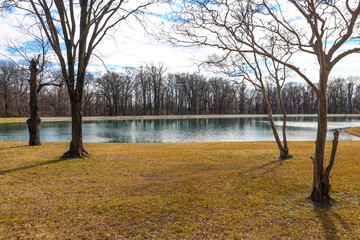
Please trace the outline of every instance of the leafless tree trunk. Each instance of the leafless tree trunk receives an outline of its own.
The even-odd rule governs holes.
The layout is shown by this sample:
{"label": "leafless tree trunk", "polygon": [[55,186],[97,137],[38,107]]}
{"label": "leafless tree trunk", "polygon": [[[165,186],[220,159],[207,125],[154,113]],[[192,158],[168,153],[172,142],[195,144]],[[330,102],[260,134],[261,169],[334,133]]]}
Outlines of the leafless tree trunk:
{"label": "leafless tree trunk", "polygon": [[29,131],[29,144],[30,146],[34,146],[41,145],[40,138],[40,124],[41,120],[39,115],[38,112],[39,107],[38,104],[38,95],[37,76],[38,70],[37,66],[37,62],[34,58],[30,62],[30,80],[29,78],[30,86],[30,117],[27,121],[27,123]]}

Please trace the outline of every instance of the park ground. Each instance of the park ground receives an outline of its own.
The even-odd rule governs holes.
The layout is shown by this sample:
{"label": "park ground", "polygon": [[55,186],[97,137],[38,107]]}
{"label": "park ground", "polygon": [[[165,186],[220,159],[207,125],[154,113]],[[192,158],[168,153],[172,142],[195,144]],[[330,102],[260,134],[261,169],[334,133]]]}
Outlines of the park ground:
{"label": "park ground", "polygon": [[[338,151],[331,177],[333,205],[329,206],[316,205],[306,197],[310,195],[312,179],[312,165],[311,158],[315,147],[314,142],[289,142],[290,151],[295,158],[279,162],[275,142],[192,143],[139,143],[135,144],[113,143],[86,143],[85,148],[92,156],[81,159],[61,159],[62,154],[68,149],[68,143],[44,143],[40,146],[30,147],[24,142],[0,142],[0,239],[359,239],[360,232],[360,141],[340,141]],[[327,144],[327,159],[329,159],[331,142]]]}
{"label": "park ground", "polygon": [[26,143],[0,142],[0,239],[205,239],[313,239],[357,239],[360,233],[360,142],[339,142],[337,158],[331,176],[333,204],[331,207],[317,206],[307,199],[311,191],[312,171],[311,157],[314,147],[314,142],[290,142],[290,148],[294,158],[287,161],[279,161],[275,144],[271,142],[205,143],[168,143],[134,144],[89,143],[84,145],[92,157],[66,160],[60,158],[68,147],[68,143],[45,143],[37,147],[29,147]]}

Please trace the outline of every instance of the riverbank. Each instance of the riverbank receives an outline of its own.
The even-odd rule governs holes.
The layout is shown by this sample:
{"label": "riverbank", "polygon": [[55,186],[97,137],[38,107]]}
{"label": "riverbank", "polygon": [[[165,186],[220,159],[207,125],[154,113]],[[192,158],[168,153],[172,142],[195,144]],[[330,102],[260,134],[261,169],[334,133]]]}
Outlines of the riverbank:
{"label": "riverbank", "polygon": [[[0,239],[83,239],[229,239],[240,238],[255,239],[341,239],[356,239],[360,234],[360,141],[341,141],[339,145],[334,167],[331,175],[332,193],[335,203],[330,209],[315,205],[307,198],[310,194],[312,179],[312,164],[309,157],[313,155],[314,142],[290,142],[290,150],[294,158],[288,161],[278,161],[278,152],[273,142],[201,143],[180,143],[124,144],[86,143],[85,147],[91,154],[90,158],[65,160],[60,158],[68,148],[68,143],[45,143],[37,147],[29,147],[26,143],[0,142]],[[327,142],[327,159],[329,158],[331,142]]]}
{"label": "riverbank", "polygon": [[[246,118],[253,117],[266,118],[269,116],[266,114],[228,114],[226,115],[163,115],[153,116],[155,115],[147,116],[110,116],[88,117],[83,117],[83,121],[106,120],[145,120],[150,119],[148,120],[159,119],[193,119],[216,118]],[[71,117],[41,117],[41,121],[71,121]],[[27,118],[0,118],[0,123],[19,122],[26,122]],[[328,117],[360,117],[360,114],[328,114]],[[292,117],[317,117],[317,114],[288,114],[287,116],[291,118]],[[282,114],[273,114],[273,117],[282,117]]]}

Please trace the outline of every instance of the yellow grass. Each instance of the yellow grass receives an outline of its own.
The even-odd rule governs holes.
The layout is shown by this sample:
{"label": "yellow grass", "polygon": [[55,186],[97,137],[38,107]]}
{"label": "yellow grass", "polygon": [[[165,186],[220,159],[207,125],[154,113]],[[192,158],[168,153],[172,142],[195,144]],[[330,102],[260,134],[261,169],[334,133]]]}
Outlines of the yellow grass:
{"label": "yellow grass", "polygon": [[360,137],[360,127],[352,127],[354,128],[349,128],[344,130],[346,133]]}
{"label": "yellow grass", "polygon": [[[177,143],[121,144],[89,143],[84,146],[91,154],[90,158],[65,160],[59,158],[68,149],[68,143],[45,143],[38,147],[28,147],[26,143],[0,142],[0,239],[243,239],[357,239],[360,235],[360,142],[340,142],[331,180],[335,204],[328,208],[313,205],[306,197],[310,194],[312,177],[312,164],[310,158],[315,147],[313,142],[290,142],[290,149],[295,158],[288,161],[277,161],[278,154],[274,142],[210,143]],[[327,159],[330,153],[330,142],[328,142]]]}
{"label": "yellow grass", "polygon": [[0,118],[0,123],[4,123],[19,122],[26,122],[26,118]]}

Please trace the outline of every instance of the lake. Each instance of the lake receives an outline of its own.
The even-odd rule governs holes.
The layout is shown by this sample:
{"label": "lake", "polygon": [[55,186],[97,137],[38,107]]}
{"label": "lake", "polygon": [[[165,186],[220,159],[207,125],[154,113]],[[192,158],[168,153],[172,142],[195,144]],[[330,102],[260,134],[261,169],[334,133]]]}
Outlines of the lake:
{"label": "lake", "polygon": [[[244,141],[272,141],[274,140],[268,118],[252,117],[247,118],[222,118],[192,119],[171,119],[149,120],[92,120],[83,122],[83,138],[84,142],[109,142],[132,143],[157,142],[221,142]],[[316,117],[288,117],[287,130],[287,136],[289,141],[315,141],[317,125]],[[69,142],[71,138],[71,122],[61,121],[43,121],[41,124],[41,141],[46,142]],[[336,129],[340,129],[340,140],[360,140],[360,138],[347,134],[343,130],[350,127],[360,126],[360,117],[328,117],[328,139],[332,140],[332,132]],[[28,141],[28,131],[26,123],[5,123],[0,125],[0,141]],[[282,121],[280,117],[274,118],[279,131],[279,135],[282,136]]]}

